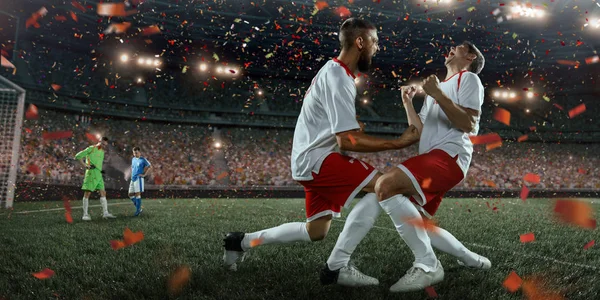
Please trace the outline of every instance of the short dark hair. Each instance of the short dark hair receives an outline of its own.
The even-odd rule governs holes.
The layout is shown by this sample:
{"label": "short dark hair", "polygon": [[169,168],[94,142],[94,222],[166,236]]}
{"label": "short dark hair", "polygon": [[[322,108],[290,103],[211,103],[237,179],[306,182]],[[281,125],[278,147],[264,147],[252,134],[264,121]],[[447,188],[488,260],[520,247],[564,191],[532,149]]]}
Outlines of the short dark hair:
{"label": "short dark hair", "polygon": [[374,25],[368,21],[356,18],[350,18],[345,21],[342,24],[339,31],[339,39],[342,49],[352,47],[356,38],[362,35],[365,31],[370,30],[376,29]]}
{"label": "short dark hair", "polygon": [[133,151],[141,151],[140,147],[136,146],[134,148],[133,146]]}
{"label": "short dark hair", "polygon": [[102,137],[102,141],[104,141],[108,142],[109,141],[108,137]]}
{"label": "short dark hair", "polygon": [[471,54],[475,54],[476,58],[472,61],[469,67],[469,71],[470,71],[476,74],[479,74],[482,70],[485,64],[485,60],[481,52],[472,42],[466,41],[462,43],[468,46],[470,55]]}

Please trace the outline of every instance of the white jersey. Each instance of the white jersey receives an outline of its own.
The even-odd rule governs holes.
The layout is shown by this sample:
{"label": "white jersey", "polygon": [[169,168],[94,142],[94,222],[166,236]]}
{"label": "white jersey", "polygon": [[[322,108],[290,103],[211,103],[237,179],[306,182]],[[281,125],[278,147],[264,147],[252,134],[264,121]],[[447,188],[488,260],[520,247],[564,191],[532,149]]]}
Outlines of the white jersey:
{"label": "white jersey", "polygon": [[345,64],[334,58],[323,66],[314,78],[304,98],[302,108],[296,124],[293,141],[291,163],[292,177],[299,181],[313,180],[312,172],[318,173],[322,163],[329,154],[336,151],[337,144],[336,133],[352,130],[360,128],[356,118],[355,99],[357,92],[354,80],[355,77]]}
{"label": "white jersey", "polygon": [[[472,133],[466,133],[459,129],[453,126],[451,122],[436,101],[432,97],[427,96],[420,112],[419,116],[423,124],[423,128],[420,139],[419,146],[419,154],[426,153],[434,149],[439,149],[444,151],[454,158],[458,155],[458,164],[466,177],[466,175],[472,158],[473,146],[469,138],[470,135],[477,135],[479,128],[479,124],[480,116],[477,117],[475,126]],[[484,89],[479,78],[476,74],[467,71],[463,71],[454,75],[447,80],[440,83],[440,87],[444,94],[454,102],[463,107],[473,109],[481,112],[481,108],[484,98]]]}

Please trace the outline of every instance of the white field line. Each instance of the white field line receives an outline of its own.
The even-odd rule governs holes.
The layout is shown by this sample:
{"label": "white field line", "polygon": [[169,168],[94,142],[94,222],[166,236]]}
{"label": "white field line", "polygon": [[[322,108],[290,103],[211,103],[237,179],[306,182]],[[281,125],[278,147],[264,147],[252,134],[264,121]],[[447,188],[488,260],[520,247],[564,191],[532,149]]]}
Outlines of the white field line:
{"label": "white field line", "polygon": [[[464,242],[460,241],[464,244],[469,246],[491,250],[497,252],[507,252],[513,254],[514,256],[518,256],[532,258],[540,259],[546,261],[567,266],[584,268],[594,270],[600,270],[600,267],[589,265],[570,262],[558,260],[548,256],[533,254],[524,254],[520,252],[510,251],[512,250],[501,249],[494,247],[486,245],[474,243]],[[374,228],[396,232],[396,230],[391,228],[384,227],[378,226],[373,226]],[[334,219],[333,220],[338,222],[345,223],[345,220]]]}
{"label": "white field line", "polygon": [[[10,213],[14,214],[25,214],[43,212],[56,211],[65,210],[64,206],[59,208],[44,209],[38,210],[23,211],[13,212]],[[109,203],[108,206],[119,205],[128,204],[132,204],[130,200],[125,202]],[[78,209],[83,208],[83,206],[73,206],[72,209]],[[101,205],[89,205],[89,207],[101,207]],[[0,215],[5,214],[7,213],[5,212],[1,214]]]}

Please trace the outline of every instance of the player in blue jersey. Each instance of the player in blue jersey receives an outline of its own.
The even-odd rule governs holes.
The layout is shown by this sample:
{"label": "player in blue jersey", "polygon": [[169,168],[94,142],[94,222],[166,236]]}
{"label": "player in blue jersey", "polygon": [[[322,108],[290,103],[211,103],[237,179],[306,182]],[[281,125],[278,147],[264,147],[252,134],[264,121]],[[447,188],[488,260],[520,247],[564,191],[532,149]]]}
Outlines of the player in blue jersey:
{"label": "player in blue jersey", "polygon": [[129,193],[128,195],[134,204],[136,208],[135,216],[139,216],[142,211],[141,206],[141,194],[144,190],[144,179],[152,167],[149,161],[145,158],[141,156],[141,151],[140,147],[134,147],[133,150],[132,167],[131,179],[129,187]]}

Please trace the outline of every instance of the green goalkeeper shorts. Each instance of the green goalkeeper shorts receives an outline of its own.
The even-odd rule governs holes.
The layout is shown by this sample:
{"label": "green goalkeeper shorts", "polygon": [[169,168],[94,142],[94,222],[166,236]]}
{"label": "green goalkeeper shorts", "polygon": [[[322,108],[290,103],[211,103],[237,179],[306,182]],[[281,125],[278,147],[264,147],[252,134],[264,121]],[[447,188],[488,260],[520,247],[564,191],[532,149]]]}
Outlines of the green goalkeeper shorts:
{"label": "green goalkeeper shorts", "polygon": [[96,169],[92,169],[94,170],[87,170],[85,174],[84,181],[81,189],[87,191],[95,191],[99,190],[101,191],[105,190],[104,182],[103,179],[102,175],[100,171]]}

